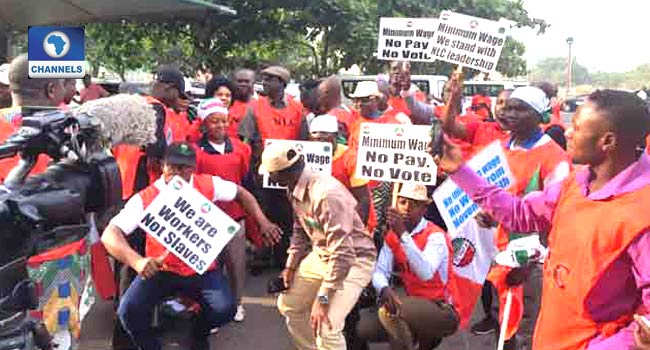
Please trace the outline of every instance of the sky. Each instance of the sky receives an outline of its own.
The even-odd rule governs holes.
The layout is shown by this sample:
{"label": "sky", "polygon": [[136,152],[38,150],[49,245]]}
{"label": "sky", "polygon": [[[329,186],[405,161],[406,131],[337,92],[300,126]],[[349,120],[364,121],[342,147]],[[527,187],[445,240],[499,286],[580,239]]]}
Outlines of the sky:
{"label": "sky", "polygon": [[544,35],[536,35],[537,31],[529,29],[517,29],[511,34],[518,40],[523,42],[526,47],[525,57],[530,68],[546,57],[568,56],[567,37],[573,37],[572,54],[578,63],[593,71],[623,72],[631,70],[642,63],[650,63],[650,41],[647,29],[650,22],[650,0],[522,0],[531,18],[541,18],[551,24]]}

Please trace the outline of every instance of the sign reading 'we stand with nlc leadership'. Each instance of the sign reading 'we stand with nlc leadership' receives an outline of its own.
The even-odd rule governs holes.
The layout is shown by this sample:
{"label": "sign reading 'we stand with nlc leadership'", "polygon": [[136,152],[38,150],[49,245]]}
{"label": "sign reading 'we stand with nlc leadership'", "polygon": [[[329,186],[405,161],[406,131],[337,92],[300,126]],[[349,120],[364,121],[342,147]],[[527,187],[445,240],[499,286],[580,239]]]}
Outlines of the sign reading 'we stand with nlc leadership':
{"label": "sign reading 'we stand with nlc leadership'", "polygon": [[139,227],[154,238],[168,250],[197,272],[202,275],[240,228],[238,224],[208,199],[179,177],[175,177],[169,183],[152,202],[147,208],[139,223]]}
{"label": "sign reading 'we stand with nlc leadership'", "polygon": [[[467,194],[450,179],[447,179],[437,188],[433,195],[433,199],[441,214],[447,226],[449,232],[453,234],[458,231],[471,220],[480,212],[479,206],[469,198]],[[502,147],[499,141],[495,141],[470,160],[467,165],[490,183],[501,188],[507,188],[513,184],[514,180]]]}

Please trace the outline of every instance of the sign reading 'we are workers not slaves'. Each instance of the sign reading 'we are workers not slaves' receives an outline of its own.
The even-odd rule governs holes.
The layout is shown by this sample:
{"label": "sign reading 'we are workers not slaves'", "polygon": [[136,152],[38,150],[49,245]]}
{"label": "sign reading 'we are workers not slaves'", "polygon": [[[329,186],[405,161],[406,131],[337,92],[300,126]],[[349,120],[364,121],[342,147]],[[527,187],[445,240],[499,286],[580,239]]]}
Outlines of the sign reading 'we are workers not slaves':
{"label": "sign reading 'we are workers not slaves'", "polygon": [[168,250],[198,273],[202,275],[240,228],[236,222],[190,185],[179,177],[174,177],[146,209],[139,223],[139,227],[154,238]]}
{"label": "sign reading 'we are workers not slaves'", "polygon": [[[447,226],[449,232],[453,233],[457,232],[480,212],[479,206],[457,185],[450,179],[446,179],[436,190],[433,195],[433,199],[441,214]],[[511,172],[501,144],[497,141],[491,144],[470,160],[467,165],[479,175],[491,184],[505,189],[509,187],[515,182]]]}

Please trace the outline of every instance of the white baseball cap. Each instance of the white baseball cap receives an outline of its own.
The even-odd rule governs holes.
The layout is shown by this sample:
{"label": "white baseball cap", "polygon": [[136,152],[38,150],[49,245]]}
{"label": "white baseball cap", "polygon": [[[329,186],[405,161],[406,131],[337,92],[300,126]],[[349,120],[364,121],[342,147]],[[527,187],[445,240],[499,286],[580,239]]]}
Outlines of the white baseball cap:
{"label": "white baseball cap", "polygon": [[357,85],[354,92],[351,96],[353,98],[362,98],[374,96],[379,97],[383,96],[379,89],[378,85],[376,81],[360,81]]}
{"label": "white baseball cap", "polygon": [[222,101],[216,98],[210,98],[204,100],[198,105],[197,110],[197,114],[201,120],[205,120],[208,116],[215,113],[222,114],[228,116],[228,110],[226,106],[222,102]]}
{"label": "white baseball cap", "polygon": [[328,114],[323,114],[325,115],[320,115],[314,118],[309,125],[309,129],[310,133],[322,132],[329,133],[338,133],[338,122],[335,116]]}
{"label": "white baseball cap", "polygon": [[0,84],[6,85],[10,85],[9,74],[10,63],[6,63],[1,65],[0,66]]}
{"label": "white baseball cap", "polygon": [[518,99],[524,102],[540,114],[542,114],[548,110],[550,106],[550,102],[544,91],[536,87],[530,86],[524,86],[515,89],[508,98],[511,99]]}

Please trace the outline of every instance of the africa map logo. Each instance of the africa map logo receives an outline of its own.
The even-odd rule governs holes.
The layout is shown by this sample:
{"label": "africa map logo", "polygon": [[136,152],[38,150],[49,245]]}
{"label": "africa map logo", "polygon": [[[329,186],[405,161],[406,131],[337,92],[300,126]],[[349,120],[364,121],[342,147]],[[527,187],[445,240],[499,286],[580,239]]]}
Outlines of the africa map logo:
{"label": "africa map logo", "polygon": [[69,52],[70,48],[70,40],[68,36],[64,33],[60,31],[52,31],[44,38],[43,43],[43,48],[46,54],[53,58],[60,58],[64,56]]}

